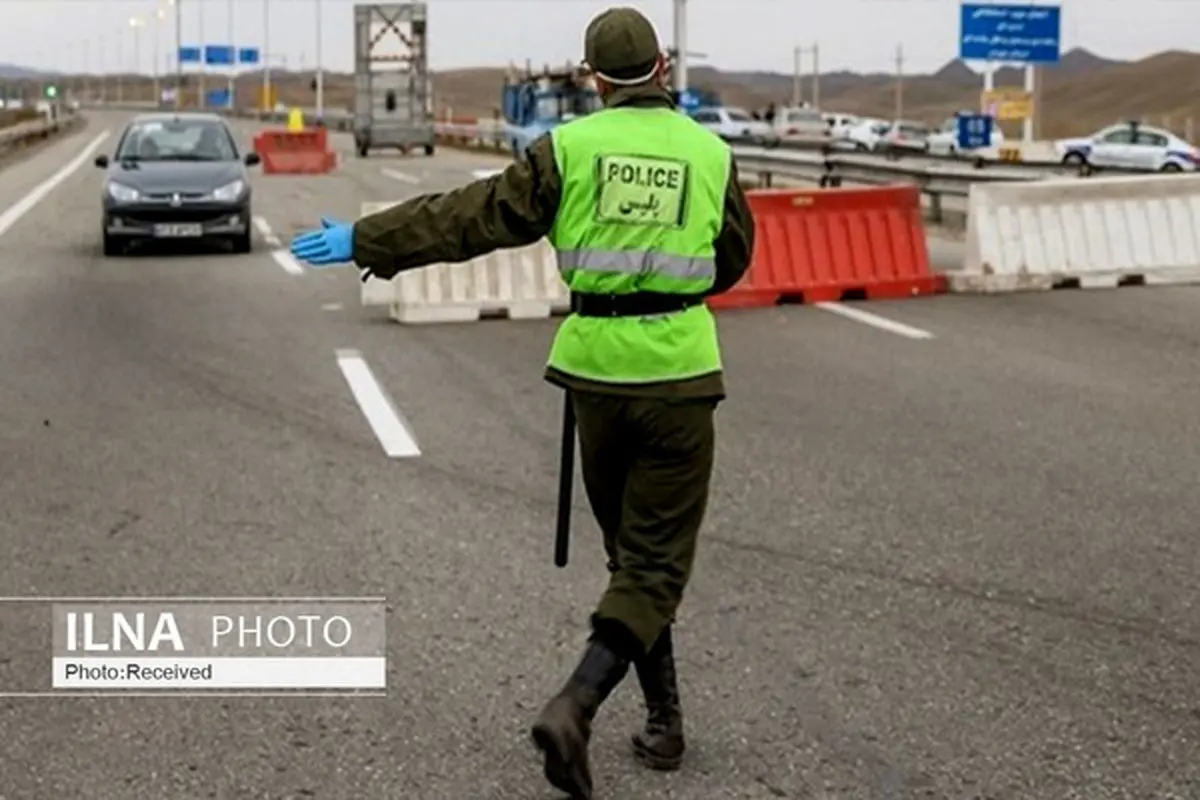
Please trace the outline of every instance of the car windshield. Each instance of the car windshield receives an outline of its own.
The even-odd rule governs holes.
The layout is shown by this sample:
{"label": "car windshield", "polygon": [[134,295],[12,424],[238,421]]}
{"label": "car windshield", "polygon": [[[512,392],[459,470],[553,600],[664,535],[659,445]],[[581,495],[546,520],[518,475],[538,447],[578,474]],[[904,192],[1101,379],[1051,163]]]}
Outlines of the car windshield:
{"label": "car windshield", "polygon": [[727,109],[728,118],[732,121],[739,122],[748,122],[753,121],[753,117],[743,110],[739,109]]}
{"label": "car windshield", "polygon": [[236,160],[237,156],[229,134],[222,123],[208,120],[171,120],[167,121],[148,121],[135,123],[127,130],[117,154],[117,159],[123,161],[219,161]]}

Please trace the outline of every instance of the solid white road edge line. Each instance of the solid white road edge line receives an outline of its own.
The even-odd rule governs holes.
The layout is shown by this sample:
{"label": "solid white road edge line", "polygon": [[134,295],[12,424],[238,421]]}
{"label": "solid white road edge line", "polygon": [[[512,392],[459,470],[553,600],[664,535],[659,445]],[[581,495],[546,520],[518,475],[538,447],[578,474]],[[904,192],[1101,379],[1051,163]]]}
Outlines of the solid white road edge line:
{"label": "solid white road edge line", "polygon": [[300,275],[304,273],[304,268],[291,254],[288,250],[282,249],[272,250],[271,255],[274,261],[286,272],[293,275]]}
{"label": "solid white road edge line", "polygon": [[391,458],[420,456],[421,452],[406,422],[395,405],[375,378],[369,366],[357,350],[339,349],[336,353],[337,362],[354,397],[385,452]]}
{"label": "solid white road edge line", "polygon": [[7,232],[15,223],[31,210],[56,187],[81,167],[96,149],[110,134],[109,130],[104,130],[90,141],[78,155],[50,177],[34,188],[0,215],[0,236]]}
{"label": "solid white road edge line", "polygon": [[416,184],[420,183],[420,179],[409,174],[386,168],[385,168],[380,171],[384,176],[403,182],[411,184]]}
{"label": "solid white road edge line", "polygon": [[256,229],[268,245],[274,247],[282,247],[281,241],[274,233],[266,219],[261,216],[255,215],[252,220]]}
{"label": "solid white road edge line", "polygon": [[816,307],[876,328],[909,338],[919,340],[926,340],[934,338],[933,334],[928,331],[901,323],[881,316],[837,303],[815,303]]}

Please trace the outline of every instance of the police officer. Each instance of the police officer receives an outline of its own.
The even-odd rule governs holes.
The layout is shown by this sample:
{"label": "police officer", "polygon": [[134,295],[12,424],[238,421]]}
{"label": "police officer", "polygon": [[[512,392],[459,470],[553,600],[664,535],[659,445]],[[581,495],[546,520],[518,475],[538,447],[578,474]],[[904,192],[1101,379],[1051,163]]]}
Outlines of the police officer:
{"label": "police officer", "polygon": [[560,273],[572,292],[572,314],[562,323],[551,349],[545,378],[570,392],[577,420],[584,484],[609,557],[610,582],[591,619],[592,633],[577,668],[536,719],[531,736],[544,754],[546,779],[575,799],[592,797],[587,747],[596,710],[634,665],[648,711],[645,727],[632,739],[635,758],[652,769],[677,769],[684,754],[684,738],[671,626],[690,575],[707,500],[714,455],[714,410],[725,394],[715,320],[702,300],[732,288],[748,267],[753,246],[753,225],[727,144],[676,110],[664,85],[667,65],[651,22],[633,8],[613,8],[598,15],[587,28],[584,53],[606,108],[555,128],[501,174],[447,193],[421,196],[352,224],[323,220],[323,229],[298,236],[292,253],[316,266],[353,261],[368,274],[388,280],[401,271],[439,262],[459,262],[497,249],[531,244],[546,236],[556,250]]}

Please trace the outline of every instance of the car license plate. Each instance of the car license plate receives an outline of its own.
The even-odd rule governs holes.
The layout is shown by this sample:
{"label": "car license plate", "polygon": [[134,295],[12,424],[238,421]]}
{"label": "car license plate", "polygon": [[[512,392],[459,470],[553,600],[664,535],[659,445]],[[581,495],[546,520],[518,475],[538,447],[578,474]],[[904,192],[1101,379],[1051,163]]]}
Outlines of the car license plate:
{"label": "car license plate", "polygon": [[198,237],[202,235],[202,226],[198,224],[158,224],[154,226],[154,236],[162,238],[177,238]]}

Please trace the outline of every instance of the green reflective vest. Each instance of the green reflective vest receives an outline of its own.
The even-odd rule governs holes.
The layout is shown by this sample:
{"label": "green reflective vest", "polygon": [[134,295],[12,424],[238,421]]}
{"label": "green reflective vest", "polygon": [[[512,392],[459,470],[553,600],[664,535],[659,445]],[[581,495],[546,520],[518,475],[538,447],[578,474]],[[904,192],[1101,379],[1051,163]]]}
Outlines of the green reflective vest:
{"label": "green reflective vest", "polygon": [[[616,108],[600,111],[558,127],[552,133],[555,157],[563,183],[560,207],[548,239],[556,251],[561,278],[574,293],[627,294],[642,291],[696,295],[711,288],[715,279],[714,242],[722,225],[731,153],[726,143],[674,109]],[[721,363],[715,320],[706,305],[700,304],[682,311],[648,316],[605,318],[569,316],[557,331],[547,365],[567,375],[600,382],[630,384],[687,379],[720,371]]]}

